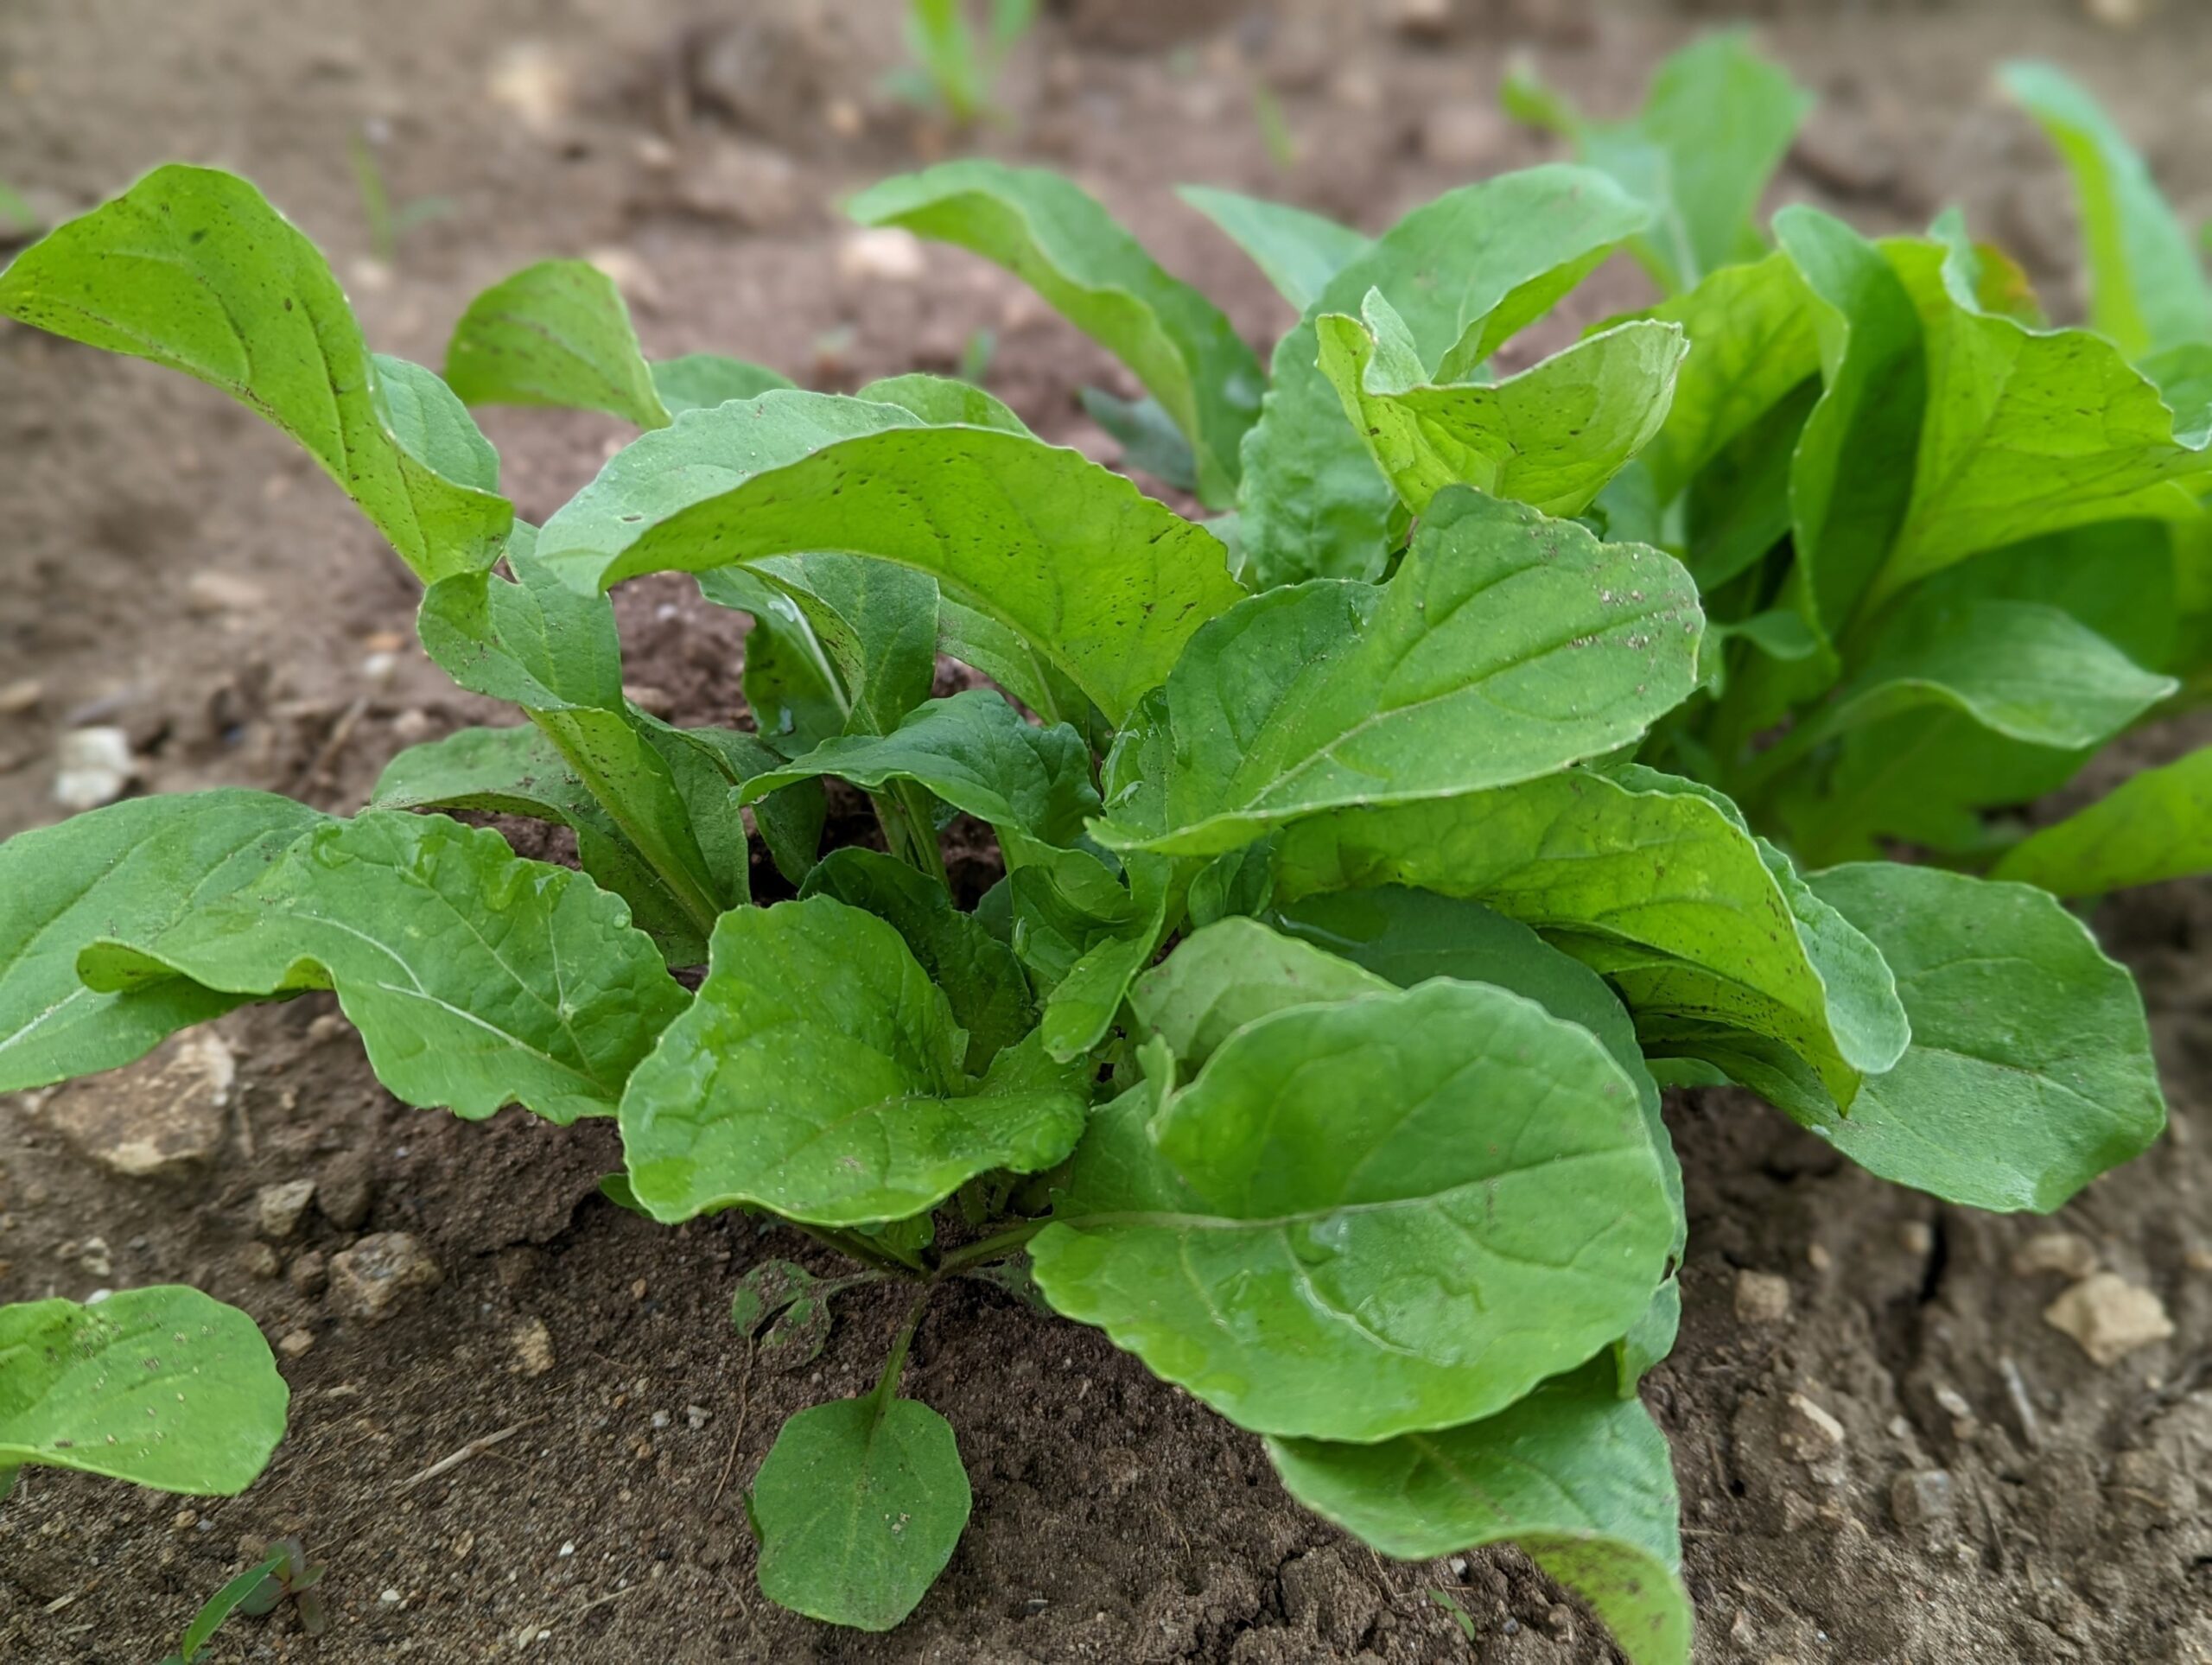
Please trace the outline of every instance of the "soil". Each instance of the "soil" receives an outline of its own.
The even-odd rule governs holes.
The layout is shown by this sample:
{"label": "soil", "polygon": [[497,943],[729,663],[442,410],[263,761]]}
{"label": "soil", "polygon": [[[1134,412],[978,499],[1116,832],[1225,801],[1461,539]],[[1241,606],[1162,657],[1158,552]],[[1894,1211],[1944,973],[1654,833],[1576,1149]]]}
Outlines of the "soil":
{"label": "soil", "polygon": [[[845,1297],[826,1352],[791,1375],[752,1364],[724,1315],[734,1280],[760,1256],[819,1252],[740,1218],[659,1230],[597,1197],[619,1148],[607,1125],[556,1130],[512,1112],[480,1125],[404,1109],[378,1089],[327,999],[314,996],[219,1025],[238,1065],[219,1162],[179,1183],[108,1178],[69,1153],[49,1095],[0,1103],[0,1300],[185,1279],[291,1338],[292,1430],[267,1476],[242,1498],[194,1503],[41,1471],[0,1514],[0,1656],[40,1664],[148,1660],[266,1540],[295,1532],[327,1567],[328,1635],[309,1641],[285,1617],[226,1630],[214,1660],[1027,1662],[1595,1662],[1615,1657],[1585,1616],[1512,1551],[1391,1566],[1296,1509],[1251,1440],[1085,1331],[976,1284],[945,1291],[921,1330],[906,1387],[950,1418],[975,1484],[975,1516],[944,1580],[893,1635],[835,1634],[778,1611],[756,1592],[741,1492],[786,1414],[868,1382],[898,1314],[882,1290]],[[2142,975],[2174,1109],[2173,1136],[2048,1222],[1980,1216],[1877,1183],[1752,1102],[1717,1092],[1670,1104],[1692,1209],[1682,1344],[1644,1389],[1675,1448],[1703,1661],[1808,1664],[2212,1661],[2212,889],[2177,884],[2109,905],[2095,924]],[[1125,374],[994,269],[939,248],[906,280],[856,261],[835,200],[951,143],[879,91],[899,48],[890,2],[712,5],[706,0],[13,1],[0,19],[0,175],[43,208],[78,209],[172,155],[248,172],[331,254],[378,347],[435,363],[446,327],[476,288],[542,255],[615,251],[650,351],[734,351],[832,389],[907,368],[950,369],[978,329],[995,336],[989,384],[1047,435],[1116,457],[1071,398],[1086,381],[1134,393]],[[353,808],[394,750],[485,715],[412,650],[412,582],[307,461],[239,408],[163,372],[10,329],[0,417],[0,685],[35,684],[0,717],[0,833],[51,821],[54,743],[73,725],[124,727],[149,791],[241,783]],[[1079,3],[1056,7],[1018,53],[986,148],[1072,169],[1260,341],[1288,322],[1283,304],[1167,187],[1193,179],[1294,200],[1372,229],[1445,186],[1551,153],[1492,112],[1491,87],[1516,48],[1597,111],[1625,108],[1659,51],[1730,6],[1473,0],[1455,6]],[[2212,212],[2212,36],[2190,3],[1775,4],[1758,8],[1767,40],[1825,100],[1777,191],[1906,228],[1950,200],[2021,254],[2063,309],[2077,290],[2067,198],[2040,143],[1988,90],[1993,62],[2030,52],[2064,60],[2112,99],[2194,219]],[[667,579],[622,592],[631,678],[681,721],[734,719],[742,625]],[[2015,1249],[2055,1223],[2164,1302],[2177,1333],[2103,1369],[2040,1317],[2064,1279],[2014,1269]],[[623,437],[596,418],[489,411],[520,513],[542,519]],[[333,1313],[315,1265],[366,1231],[415,1233],[444,1276],[380,1327]],[[393,202],[436,207],[378,260],[347,146],[365,133]],[[256,1188],[308,1177],[324,1201],[274,1257],[254,1237]],[[1796,1394],[1838,1420],[1840,1452],[1808,1468],[1781,1440]],[[1578,321],[1636,302],[1639,280],[1610,270],[1573,303]],[[1739,1272],[1786,1278],[1784,1316],[1738,1318]],[[1272,151],[1254,104],[1268,88],[1294,151]],[[138,1071],[65,1090],[127,1095]]]}

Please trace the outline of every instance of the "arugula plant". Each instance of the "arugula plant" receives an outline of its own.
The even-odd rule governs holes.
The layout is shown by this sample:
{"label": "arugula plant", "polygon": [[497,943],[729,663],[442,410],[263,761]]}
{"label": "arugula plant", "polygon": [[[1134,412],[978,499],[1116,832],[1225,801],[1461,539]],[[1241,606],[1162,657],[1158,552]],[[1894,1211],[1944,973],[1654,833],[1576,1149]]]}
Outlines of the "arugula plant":
{"label": "arugula plant", "polygon": [[[422,645],[455,680],[521,715],[404,751],[350,817],[236,790],[123,803],[0,846],[0,1090],[109,1067],[243,1001],[331,988],[391,1092],[425,1109],[617,1118],[626,1162],[607,1194],[666,1223],[738,1208],[789,1223],[849,1262],[828,1276],[779,1260],[748,1272],[731,1310],[745,1344],[794,1363],[818,1351],[841,1290],[888,1281],[913,1293],[874,1389],[787,1422],[748,1491],[765,1592],[824,1621],[881,1630],[908,1614],[951,1556],[972,1503],[953,1430],[899,1387],[938,1287],[976,1278],[1092,1326],[1265,1442],[1292,1494],[1383,1552],[1415,1560],[1512,1539],[1591,1604],[1638,1665],[1688,1659],[1691,1630],[1666,1444],[1635,1388],[1674,1341],[1685,1217],[1661,1088],[1737,1082],[1878,1174],[1976,1207],[2046,1210],[2156,1138],[2164,1115],[2138,991],[2049,890],[1869,855],[1880,817],[1843,826],[1811,811],[1864,732],[1964,722],[2082,747],[2170,696],[2164,671],[2082,642],[2104,582],[2064,539],[2101,518],[2194,513],[2195,452],[2149,386],[2098,336],[2026,327],[2012,268],[1951,235],[1874,244],[1802,211],[1750,260],[1778,102],[1768,95],[1694,174],[1553,164],[1453,190],[1373,238],[1250,198],[1189,194],[1301,310],[1268,365],[1076,186],[1050,175],[963,161],[874,187],[853,208],[1003,263],[1128,365],[1146,390],[1145,433],[1212,517],[1194,522],[966,385],[910,375],[832,397],[716,356],[651,362],[606,280],[574,262],[533,266],[472,304],[437,374],[372,353],[315,251],[242,181],[172,167],[31,249],[0,280],[0,311],[75,339],[172,364],[253,405],[319,458],[423,581]],[[748,616],[746,728],[673,728],[626,700],[610,588],[666,570]],[[644,430],[540,528],[517,522],[467,402],[591,408]],[[1619,250],[1689,286],[1510,378],[1492,358]],[[576,867],[529,861],[448,810],[521,814],[572,829]],[[979,897],[949,884],[938,837],[956,815],[990,829],[1005,870]],[[823,851],[825,779],[864,794],[881,836]],[[1955,638],[1912,610],[1988,606],[2003,630]],[[2099,671],[2094,702],[2050,698],[2055,660]],[[2079,411],[2120,455],[2072,465]],[[991,684],[931,698],[940,655]],[[2041,575],[2033,596],[1952,587],[2015,571]]]}

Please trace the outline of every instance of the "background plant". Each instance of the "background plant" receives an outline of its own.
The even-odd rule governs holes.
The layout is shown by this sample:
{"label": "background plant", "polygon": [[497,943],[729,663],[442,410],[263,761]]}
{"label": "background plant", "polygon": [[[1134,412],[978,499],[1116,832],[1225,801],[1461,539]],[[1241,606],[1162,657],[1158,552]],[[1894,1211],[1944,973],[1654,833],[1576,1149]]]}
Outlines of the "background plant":
{"label": "background plant", "polygon": [[[24,254],[0,279],[0,311],[81,340],[171,364],[250,403],[315,454],[423,581],[422,644],[459,683],[523,715],[404,752],[351,818],[238,791],[126,803],[0,846],[0,1090],[111,1066],[239,1001],[331,988],[391,1091],[421,1107],[619,1118],[626,1162],[607,1194],[670,1223],[737,1207],[781,1218],[853,1262],[831,1278],[776,1261],[747,1273],[731,1316],[751,1344],[803,1352],[856,1281],[913,1287],[875,1389],[792,1417],[749,1490],[764,1591],[818,1618],[883,1629],[910,1612],[952,1553],[971,1504],[953,1430],[898,1389],[938,1284],[976,1275],[1090,1325],[1266,1441],[1293,1494],[1386,1553],[1420,1559],[1512,1538],[1587,1599],[1638,1662],[1686,1660],[1691,1635],[1665,1442],[1634,1390],[1674,1338],[1684,1216],[1660,1087],[1736,1081],[1885,1176],[1980,1207],[2047,1209],[2155,1137],[2164,1117],[2136,990],[2050,892],[1940,867],[1860,860],[1890,829],[1825,809],[1859,728],[1918,716],[2103,739],[2179,691],[2058,601],[2011,594],[2044,629],[1914,633],[1896,623],[1951,572],[2067,566],[2023,542],[2156,511],[2189,524],[2206,470],[2156,390],[2099,335],[2030,327],[2012,268],[1955,232],[1879,244],[1796,210],[1767,253],[1751,217],[1802,100],[1730,38],[1670,67],[1637,122],[1599,130],[1554,106],[1588,156],[1452,191],[1376,238],[1224,192],[1189,193],[1301,311],[1269,364],[1069,181],[973,161],[879,185],[853,211],[1000,260],[1132,369],[1154,478],[1184,480],[1212,518],[1192,522],[960,383],[902,376],[833,397],[717,355],[649,362],[611,285],[578,262],[531,266],[471,304],[438,374],[370,351],[321,257],[245,182],[168,168]],[[747,729],[671,728],[626,700],[609,588],[669,569],[747,615]],[[645,429],[540,529],[516,521],[467,403],[591,408]],[[1623,249],[1677,293],[1503,380],[1492,356]],[[578,869],[526,861],[448,810],[519,813],[574,829]],[[991,828],[1006,875],[978,898],[953,893],[938,839],[954,814]],[[886,847],[822,849],[826,778],[866,794]],[[1665,111],[1706,97],[1746,100],[1740,143],[1691,144]],[[2075,452],[2081,409],[2118,454],[2082,473],[2020,467],[2023,451]],[[2037,704],[2056,663],[2082,670],[2094,721]],[[752,829],[792,899],[755,906]],[[996,684],[931,699],[940,653]],[[2097,599],[2106,569],[2078,560],[2050,593]]]}

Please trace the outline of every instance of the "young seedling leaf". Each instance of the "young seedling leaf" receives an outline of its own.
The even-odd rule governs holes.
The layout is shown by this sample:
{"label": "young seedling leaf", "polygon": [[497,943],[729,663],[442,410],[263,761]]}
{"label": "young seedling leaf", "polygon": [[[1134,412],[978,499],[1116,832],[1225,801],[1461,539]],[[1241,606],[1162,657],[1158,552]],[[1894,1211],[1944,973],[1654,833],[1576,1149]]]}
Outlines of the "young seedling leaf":
{"label": "young seedling leaf", "polygon": [[1875,1173],[1972,1208],[2050,1211],[2096,1176],[2142,1152],[2165,1127],[2165,1112],[2140,996],[2126,970],[2104,956],[2086,928],[2044,891],[1887,861],[1850,865],[1813,876],[1812,888],[1873,940],[1894,970],[1913,1032],[1912,1045],[1891,1071],[1868,1078],[1847,1113],[1813,1129]]}
{"label": "young seedling leaf", "polygon": [[1409,553],[1387,585],[1322,581],[1254,597],[1197,633],[1164,691],[1172,749],[1157,824],[1147,824],[1148,804],[1116,805],[1095,835],[1109,847],[1207,855],[1235,848],[1272,829],[1327,807],[1453,795],[1530,778],[1629,742],[1693,689],[1701,615],[1689,576],[1665,554],[1641,545],[1602,544],[1584,527],[1453,486],[1433,499]]}
{"label": "young seedling leaf", "polygon": [[622,297],[612,279],[588,261],[556,259],[530,265],[475,296],[456,325],[447,347],[444,378],[465,404],[536,406],[604,411],[649,429],[666,426],[671,419],[657,391],[655,375],[645,359]]}
{"label": "young seedling leaf", "polygon": [[1237,245],[1295,310],[1303,314],[1313,305],[1338,272],[1367,251],[1370,240],[1363,233],[1302,209],[1212,187],[1185,185],[1176,194]]}
{"label": "young seedling leaf", "polygon": [[0,1306],[0,1471],[35,1464],[72,1469],[187,1495],[236,1495],[257,1478],[283,1433],[289,1392],[265,1340],[251,1318],[190,1287],[158,1286],[119,1292],[91,1306],[59,1299]]}
{"label": "young seedling leaf", "polygon": [[970,690],[919,706],[888,735],[836,739],[777,770],[753,778],[741,791],[744,803],[800,781],[829,775],[874,791],[898,779],[917,783],[955,809],[990,823],[1008,844],[1009,859],[1019,860],[1027,841],[1071,848],[1101,805],[1090,779],[1089,750],[1079,734],[1065,724],[1045,728],[1027,722],[1001,696],[987,690]]}
{"label": "young seedling leaf", "polygon": [[790,378],[764,366],[719,354],[701,353],[651,363],[649,367],[653,391],[670,420],[687,410],[712,407],[736,400],[749,400],[768,391],[794,387]]}
{"label": "young seedling leaf", "polygon": [[248,182],[219,170],[172,164],[155,169],[117,199],[59,227],[0,270],[0,314],[79,342],[160,363],[222,390],[293,436],[343,488],[423,581],[485,567],[496,559],[513,519],[510,504],[493,493],[447,478],[395,439],[377,371],[344,294],[318,251]]}
{"label": "young seedling leaf", "polygon": [[539,537],[541,556],[582,591],[654,569],[705,571],[784,554],[829,550],[873,556],[928,573],[957,598],[1021,635],[1118,722],[1138,696],[1163,680],[1192,630],[1241,597],[1218,541],[1077,453],[995,429],[894,425],[894,406],[785,391],[688,416],[670,429],[646,435],[613,459],[596,481],[552,518]]}
{"label": "young seedling leaf", "polygon": [[967,1044],[947,1001],[890,924],[824,894],[807,900],[728,913],[715,931],[709,973],[693,1005],[632,1078],[620,1110],[626,1161],[635,1194],[658,1218],[671,1223],[741,1202],[813,1223],[842,1225],[905,1218],[935,1206],[969,1179],[996,1168],[1035,1172],[1062,1160],[1079,1136],[1085,1103],[1081,1071],[1047,1065],[1033,1039],[1006,1050],[980,1082],[961,1067]]}
{"label": "young seedling leaf", "polygon": [[378,1079],[403,1101],[479,1119],[514,1101],[556,1123],[613,1112],[626,1077],[686,1001],[650,938],[632,927],[627,906],[575,871],[516,857],[494,831],[464,828],[442,817],[367,811],[353,821],[320,824],[251,883],[158,929],[107,930],[79,956],[79,973],[96,989],[159,991],[180,979],[227,995],[264,998],[327,987],[362,1038]]}
{"label": "young seedling leaf", "polygon": [[938,585],[926,573],[840,553],[774,556],[751,569],[728,568],[702,575],[699,585],[706,599],[769,618],[772,632],[788,632],[782,610],[762,605],[760,593],[764,587],[785,598],[805,622],[807,640],[793,639],[788,652],[828,662],[836,700],[844,709],[842,733],[887,734],[928,696],[934,676],[939,597]]}
{"label": "young seedling leaf", "polygon": [[[266,1611],[273,1608],[277,1585],[274,1575],[285,1567],[289,1559],[289,1547],[280,1547],[226,1583],[203,1605],[182,1634],[177,1651],[163,1665],[190,1665],[233,1611]],[[260,1605],[265,1597],[269,1605]]]}
{"label": "young seedling leaf", "polygon": [[[1123,863],[1129,884],[1118,912],[1107,925],[1086,937],[1087,945],[1052,984],[1046,1000],[1040,1031],[1048,1056],[1065,1062],[1077,1060],[1103,1040],[1118,1017],[1131,982],[1152,961],[1179,919],[1196,862],[1132,851]],[[1055,867],[1078,867],[1090,859],[1077,851],[1054,860]]]}
{"label": "young seedling leaf", "polygon": [[21,1090],[130,1063],[176,1030],[222,1014],[250,998],[176,982],[130,992],[95,993],[77,975],[78,953],[101,936],[148,938],[254,880],[327,817],[288,798],[233,788],[130,800],[16,836],[0,846],[0,1091]]}
{"label": "young seedling leaf", "polygon": [[1256,416],[1265,380],[1259,362],[1224,316],[1197,290],[1166,274],[1098,203],[1073,182],[1055,174],[969,158],[880,182],[849,204],[853,217],[867,226],[896,225],[970,250],[1014,271],[1077,326],[1122,359],[1174,419],[1197,456],[1201,499],[1224,507],[1236,494],[1239,442]]}
{"label": "young seedling leaf", "polygon": [[969,1075],[982,1075],[1000,1052],[1017,1043],[1036,1026],[1038,1013],[1019,961],[1010,947],[993,937],[972,914],[957,909],[944,887],[905,862],[868,849],[849,847],[834,851],[817,865],[801,889],[801,899],[822,893],[877,916],[898,931],[918,963],[946,996],[953,1018],[968,1036],[963,1064]]}
{"label": "young seedling leaf", "polygon": [[2136,774],[2086,808],[2028,836],[1999,860],[1991,877],[2037,886],[2063,897],[2089,896],[2212,870],[2212,749],[2202,749],[2171,764]]}
{"label": "young seedling leaf", "polygon": [[1402,316],[1425,371],[1441,382],[1462,379],[1510,336],[1548,310],[1620,241],[1646,223],[1647,213],[1605,179],[1586,169],[1554,165],[1534,168],[1454,191],[1409,214],[1332,277],[1300,323],[1278,343],[1262,417],[1245,436],[1238,531],[1250,577],[1261,589],[1320,575],[1373,581],[1385,570],[1393,496],[1319,365],[1316,319],[1323,313],[1353,313],[1374,288]]}
{"label": "young seedling leaf", "polygon": [[1319,893],[1399,884],[1478,900],[1543,932],[1547,939],[1607,976],[1640,1021],[1662,1014],[1707,1021],[1779,1041],[1816,1070],[1838,1103],[1847,1104],[1861,1076],[1889,1069],[1904,1052],[1910,1032],[1889,971],[1872,944],[1808,889],[1782,854],[1747,832],[1731,805],[1690,782],[1619,765],[1613,771],[1575,770],[1505,790],[1379,809],[1340,810],[1297,823],[1277,837],[1277,894],[1285,905]]}
{"label": "young seedling leaf", "polygon": [[1369,1442],[1501,1410],[1545,1376],[1587,1359],[1629,1327],[1662,1276],[1671,1230],[1659,1168],[1630,1082],[1592,1036],[1516,995],[1482,985],[1436,982],[1408,991],[1282,1010],[1232,1033],[1195,1078],[1153,1115],[1150,1085],[1095,1116],[1052,1223],[1030,1246],[1037,1282],[1058,1312],[1093,1325],[1242,1426],[1265,1433]]}
{"label": "young seedling leaf", "polygon": [[2016,61],[1999,72],[2004,87],[2039,123],[2072,174],[2090,278],[2090,323],[2133,361],[2183,344],[2212,341],[2212,286],[2188,233],[2160,192],[2143,159],[2089,93],[2053,65]]}
{"label": "young seedling leaf", "polygon": [[1111,734],[1088,699],[1049,658],[1039,653],[1021,636],[993,617],[940,594],[938,651],[980,670],[1048,725],[1068,721],[1089,734]]}
{"label": "young seedling leaf", "polygon": [[1688,1665],[1694,1613],[1681,1580],[1677,1496],[1666,1440],[1640,1403],[1615,1395],[1603,1367],[1587,1367],[1546,1383],[1518,1403],[1482,1420],[1366,1446],[1271,1438],[1268,1451],[1287,1489],[1303,1504],[1395,1559],[1426,1560],[1500,1541],[1512,1541],[1592,1606],[1633,1665]]}
{"label": "young seedling leaf", "polygon": [[1512,378],[1493,384],[1436,386],[1420,375],[1407,384],[1377,354],[1378,336],[1398,324],[1379,291],[1370,291],[1365,323],[1335,314],[1317,320],[1320,365],[1375,461],[1409,512],[1421,517],[1439,491],[1457,483],[1560,517],[1580,514],[1603,487],[1656,433],[1666,415],[1687,341],[1678,327],[1650,321],[1626,323],[1589,338]]}
{"label": "young seedling leaf", "polygon": [[948,1562],[969,1518],[972,1497],[952,1430],[939,1414],[915,1401],[871,1395],[812,1407],[787,1420],[754,1479],[749,1509],[761,1544],[757,1576],[763,1593],[779,1605],[810,1617],[872,1631],[889,1630],[911,1613]]}

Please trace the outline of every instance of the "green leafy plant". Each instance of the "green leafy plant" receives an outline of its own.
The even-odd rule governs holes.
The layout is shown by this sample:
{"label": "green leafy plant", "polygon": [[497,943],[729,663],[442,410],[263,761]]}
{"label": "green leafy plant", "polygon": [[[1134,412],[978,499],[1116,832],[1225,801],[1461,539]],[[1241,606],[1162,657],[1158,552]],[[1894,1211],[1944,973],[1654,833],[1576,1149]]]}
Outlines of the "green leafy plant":
{"label": "green leafy plant", "polygon": [[[874,1390],[787,1422],[748,1492],[764,1591],[805,1614],[874,1630],[899,1623],[952,1556],[971,1503],[953,1430],[900,1387],[938,1285],[970,1277],[1090,1325],[1266,1443],[1287,1490],[1383,1553],[1418,1559],[1510,1539],[1591,1603],[1638,1665],[1688,1660],[1691,1631],[1666,1445],[1635,1389],[1674,1342],[1685,1217],[1661,1088],[1736,1082],[1882,1176],[1988,1209],[2049,1209],[2157,1137],[2164,1115],[2138,992],[2050,890],[1986,878],[1992,835],[1921,840],[1933,863],[1866,860],[1927,819],[1936,790],[1852,790],[1850,769],[1953,743],[1962,824],[2032,794],[1990,798],[1967,766],[2016,745],[2078,758],[2174,696],[2180,659],[2134,657],[2147,624],[2082,529],[2193,524],[2201,460],[2156,391],[2100,336],[2031,326],[2014,269],[1955,233],[1876,243],[1799,209],[1768,252],[1751,215],[1801,100],[1726,41],[1713,97],[1749,98],[1741,143],[1682,155],[1658,111],[1605,144],[1669,165],[1546,166],[1453,190],[1372,238],[1276,204],[1191,194],[1301,310],[1270,365],[1071,183],[972,161],[876,186],[853,209],[1001,261],[1129,366],[1154,477],[1185,480],[1217,518],[1191,522],[966,384],[907,375],[831,397],[722,358],[647,361],[610,284],[573,263],[535,266],[479,297],[455,331],[443,376],[371,353],[315,252],[242,181],[175,167],[54,234],[0,276],[0,311],[79,340],[172,364],[245,400],[307,446],[423,580],[422,645],[458,683],[521,715],[404,751],[352,817],[237,791],[123,803],[0,846],[0,1089],[109,1067],[239,1001],[331,988],[390,1090],[420,1107],[618,1119],[626,1160],[606,1194],[665,1223],[747,1209],[840,1253],[843,1271],[761,1262],[732,1301],[741,1344],[793,1363],[818,1352],[841,1291],[894,1281],[913,1295]],[[669,570],[752,619],[742,677],[752,728],[674,728],[626,699],[610,588]],[[645,429],[540,528],[517,522],[464,401],[574,404]],[[1641,256],[1675,292],[1510,378],[1492,359],[1616,251]],[[573,829],[576,868],[525,860],[445,810],[520,814]],[[950,881],[938,837],[956,815],[989,828],[1004,873],[978,895]],[[825,838],[825,779],[863,795],[880,836]],[[940,654],[993,684],[931,697]]]}
{"label": "green leafy plant", "polygon": [[968,0],[908,0],[905,20],[906,41],[914,63],[892,73],[889,88],[915,105],[940,111],[962,128],[999,114],[992,92],[1009,54],[1034,23],[1037,0],[990,0],[988,23],[980,33],[969,21]]}
{"label": "green leafy plant", "polygon": [[259,1329],[245,1315],[187,1287],[160,1286],[119,1292],[90,1306],[59,1300],[0,1306],[0,1498],[14,1490],[23,1467],[42,1465],[74,1470],[189,1495],[233,1495],[257,1477],[283,1433],[289,1393]]}

